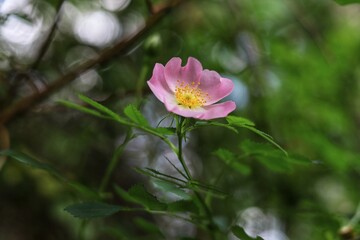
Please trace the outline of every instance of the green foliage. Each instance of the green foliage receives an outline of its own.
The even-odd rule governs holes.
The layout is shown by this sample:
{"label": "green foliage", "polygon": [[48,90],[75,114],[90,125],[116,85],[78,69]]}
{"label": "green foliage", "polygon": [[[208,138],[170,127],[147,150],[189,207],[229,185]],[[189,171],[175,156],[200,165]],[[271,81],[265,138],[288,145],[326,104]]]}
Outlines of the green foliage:
{"label": "green foliage", "polygon": [[130,104],[124,110],[125,115],[130,118],[133,122],[143,126],[146,127],[150,126],[149,125],[148,121],[146,119],[141,113],[135,106]]}
{"label": "green foliage", "polygon": [[246,240],[262,240],[264,239],[258,236],[255,238],[253,238],[247,235],[243,228],[242,228],[238,226],[233,226],[231,229],[233,234],[237,237],[239,238],[237,239]]}
{"label": "green foliage", "polygon": [[196,214],[198,214],[198,208],[194,202],[195,201],[185,200],[181,200],[177,201],[171,202],[167,204],[167,211],[171,213],[172,212],[180,212],[184,213],[188,212]]}
{"label": "green foliage", "polygon": [[153,169],[149,168],[144,169],[136,168],[135,170],[139,173],[156,179],[162,181],[175,185],[181,188],[187,188],[196,191],[204,192],[215,197],[220,198],[224,198],[228,195],[225,192],[218,188],[214,186],[205,184],[198,181],[193,180],[189,182],[185,180],[172,176],[165,174]]}
{"label": "green foliage", "polygon": [[162,234],[157,225],[153,224],[153,223],[146,220],[142,218],[135,218],[134,222],[139,228],[144,230],[145,231],[149,233],[154,233],[159,235],[162,236]]}
{"label": "green foliage", "polygon": [[259,161],[265,166],[271,170],[275,171],[284,172],[288,172],[292,170],[292,167],[287,156],[283,154],[284,153],[280,151],[271,147],[271,146],[265,144],[261,144],[248,141],[244,141],[241,145],[241,148],[246,155],[252,156]]}
{"label": "green foliage", "polygon": [[43,162],[41,162],[28,155],[24,153],[13,150],[3,150],[5,151],[0,151],[0,156],[7,156],[26,166],[31,167],[37,169],[43,170],[54,176],[62,182],[67,185],[81,195],[82,197],[92,199],[100,199],[99,194],[88,187],[78,182],[74,181],[70,181],[63,176],[60,172],[51,165],[47,163]]}
{"label": "green foliage", "polygon": [[231,125],[234,125],[239,127],[243,127],[247,126],[250,127],[254,127],[255,125],[256,124],[252,122],[252,121],[242,117],[234,116],[229,116],[226,118],[227,122]]}
{"label": "green foliage", "polygon": [[[2,151],[0,155],[8,157],[0,173],[0,212],[9,218],[0,219],[0,239],[23,238],[34,236],[43,239],[166,239],[227,239],[230,232],[240,239],[251,239],[240,226],[249,221],[265,231],[275,228],[289,239],[340,239],[341,226],[355,226],[351,231],[353,238],[359,238],[358,218],[360,153],[359,143],[360,89],[360,33],[356,13],[358,0],[338,0],[266,1],[235,0],[231,1],[198,0],[166,12],[160,24],[149,11],[145,2],[156,4],[154,12],[171,1],[133,1],[123,8],[114,10],[105,1],[84,3],[76,0],[61,9],[68,11],[58,25],[43,58],[37,63],[37,58],[56,14],[54,9],[60,1],[27,1],[27,7],[0,16],[0,22],[4,33],[0,38],[0,130],[3,126],[2,114],[12,112],[17,105],[27,113],[7,121],[4,125],[9,132],[12,150]],[[174,55],[186,60],[189,55],[198,58],[205,69],[214,69],[222,76],[234,80],[234,92],[229,98],[237,103],[237,110],[225,119],[208,121],[186,120],[182,153],[176,140],[177,130],[169,119],[157,121],[168,114],[159,101],[155,100],[146,84],[155,63],[165,64]],[[102,53],[118,43],[114,42],[99,46],[84,42],[74,26],[85,23],[86,13],[103,13],[122,25],[124,34],[145,23],[155,24],[145,31],[115,57],[91,66],[90,72],[71,71],[89,59],[104,59]],[[69,72],[78,79],[61,90],[50,86]],[[175,158],[181,154],[194,177],[187,176]],[[51,93],[56,93],[36,108],[25,107],[31,103],[18,100],[41,101]],[[28,29],[37,28],[30,34],[19,34],[22,24]],[[92,222],[72,218],[68,213],[83,219],[98,218]],[[131,40],[119,31],[117,39]],[[0,148],[3,144],[4,134],[0,132]],[[71,99],[58,101],[60,105],[54,103],[56,98]],[[183,238],[184,232],[197,233]],[[17,34],[7,35],[14,28]],[[93,28],[81,28],[84,33]],[[31,14],[22,10],[32,8]],[[20,153],[17,148],[32,155]],[[18,20],[16,28],[10,26]],[[63,210],[70,201],[74,203]],[[269,219],[278,224],[268,224]],[[78,92],[82,93],[75,101]]]}
{"label": "green foliage", "polygon": [[100,202],[84,202],[82,203],[78,203],[67,206],[64,210],[68,212],[72,215],[77,218],[86,219],[96,218],[110,216],[123,209],[122,207],[114,205],[112,205]]}
{"label": "green foliage", "polygon": [[360,3],[360,1],[358,0],[335,0],[336,2],[342,5],[351,4],[356,3]]}
{"label": "green foliage", "polygon": [[115,186],[116,193],[122,198],[127,201],[132,202],[138,204],[142,206],[147,210],[152,211],[162,211],[166,210],[166,204],[160,202],[156,197],[152,195],[145,189],[143,185],[133,185],[127,192],[121,188],[117,186]]}
{"label": "green foliage", "polygon": [[165,181],[179,186],[183,186],[183,184],[186,184],[186,181],[182,179],[166,174],[160,172],[154,169],[149,168],[143,169],[139,168],[135,168],[135,171],[146,176],[152,177],[156,179]]}
{"label": "green foliage", "polygon": [[184,200],[190,200],[191,198],[191,196],[186,192],[182,189],[180,188],[176,185],[171,182],[157,179],[156,178],[153,182],[157,188],[161,189],[164,192],[169,192],[174,194]]}
{"label": "green foliage", "polygon": [[[93,107],[100,112],[101,112],[107,115],[113,119],[121,123],[126,123],[127,121],[111,110],[110,109],[83,95],[79,95],[79,99],[83,101]],[[87,111],[86,113],[88,113]]]}
{"label": "green foliage", "polygon": [[36,160],[28,155],[17,151],[11,150],[5,150],[0,152],[0,155],[6,156],[10,157],[15,160],[22,164],[35,168],[39,169],[44,170],[58,177],[62,178],[61,174],[49,164],[48,163],[40,162]]}
{"label": "green foliage", "polygon": [[242,128],[244,128],[248,129],[253,132],[257,134],[271,143],[278,148],[286,155],[287,155],[287,153],[280,145],[276,143],[270,135],[263,132],[259,130],[254,127],[255,125],[253,122],[247,119],[241,117],[233,116],[228,116],[226,119],[230,125]]}
{"label": "green foliage", "polygon": [[76,104],[75,103],[63,100],[58,100],[58,104],[59,103],[69,108],[71,108],[85,113],[88,114],[98,117],[103,118],[105,118],[105,116],[99,112],[95,110],[90,109],[86,107]]}
{"label": "green foliage", "polygon": [[174,135],[175,132],[175,128],[170,128],[160,127],[156,127],[158,128],[153,128],[153,130],[162,135]]}
{"label": "green foliage", "polygon": [[221,123],[219,122],[211,121],[201,122],[203,121],[200,121],[196,122],[194,126],[190,127],[189,130],[191,130],[202,127],[209,126],[216,126],[226,128],[236,133],[238,133],[237,129],[233,127],[228,124]]}
{"label": "green foliage", "polygon": [[[143,207],[145,207],[141,210],[148,211],[156,213],[157,212],[166,212],[170,213],[181,212],[190,212],[197,213],[197,207],[191,199],[191,197],[184,192],[180,193],[178,188],[176,191],[174,186],[171,187],[172,192],[181,196],[185,200],[180,200],[167,203],[159,201],[156,197],[151,194],[141,185],[134,185],[127,191],[126,191],[119,187],[115,185],[115,191],[121,198],[130,203],[134,203]],[[165,183],[167,184],[166,189],[170,189],[169,183]],[[133,210],[140,210],[137,208],[133,208]],[[163,187],[165,182],[163,182],[162,185]]]}
{"label": "green foliage", "polygon": [[250,174],[251,172],[251,168],[247,165],[243,163],[241,163],[241,159],[233,153],[228,150],[220,148],[213,153],[218,157],[227,165],[232,169],[240,173],[241,174],[246,176]]}

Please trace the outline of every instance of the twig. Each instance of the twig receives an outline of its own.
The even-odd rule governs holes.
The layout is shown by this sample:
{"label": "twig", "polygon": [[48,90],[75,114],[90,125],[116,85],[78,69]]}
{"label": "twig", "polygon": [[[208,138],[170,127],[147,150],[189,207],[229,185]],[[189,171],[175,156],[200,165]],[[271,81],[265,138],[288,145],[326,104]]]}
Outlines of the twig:
{"label": "twig", "polygon": [[153,5],[151,1],[152,0],[145,0],[146,4],[146,5],[148,9],[151,14],[154,14],[154,10]]}
{"label": "twig", "polygon": [[109,48],[102,51],[95,57],[79,65],[74,69],[69,71],[54,81],[43,91],[23,98],[3,110],[0,114],[0,123],[4,124],[18,115],[25,112],[38,103],[44,100],[52,94],[76,79],[80,74],[96,66],[105,63],[116,56],[127,51],[147,33],[156,24],[174,8],[186,0],[175,0],[158,10],[148,18],[144,26],[133,35]]}
{"label": "twig", "polygon": [[[8,130],[2,125],[0,123],[0,150],[4,150],[9,148],[10,146],[10,138]],[[1,170],[5,162],[6,158],[6,156],[0,156],[0,170]]]}
{"label": "twig", "polygon": [[32,65],[32,69],[36,69],[41,61],[52,41],[59,21],[60,20],[61,10],[62,6],[65,1],[66,0],[59,0],[58,4],[56,8],[56,16],[55,16],[53,24],[50,30],[46,39],[43,43],[41,47],[35,62]]}

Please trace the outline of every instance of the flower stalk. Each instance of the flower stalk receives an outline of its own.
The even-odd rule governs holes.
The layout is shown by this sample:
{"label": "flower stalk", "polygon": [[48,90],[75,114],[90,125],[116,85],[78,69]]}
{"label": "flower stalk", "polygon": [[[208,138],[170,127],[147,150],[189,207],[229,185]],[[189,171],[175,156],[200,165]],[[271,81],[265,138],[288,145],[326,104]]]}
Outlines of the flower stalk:
{"label": "flower stalk", "polygon": [[[194,187],[193,182],[192,184],[193,180],[191,174],[187,166],[183,156],[183,141],[186,136],[186,126],[188,122],[188,119],[180,116],[175,116],[176,118],[176,131],[178,142],[178,148],[176,153],[179,160],[185,172],[188,182],[188,184]],[[217,227],[216,226],[213,220],[212,213],[210,209],[201,195],[198,191],[194,190],[194,193],[197,199],[199,204],[206,216],[208,221],[207,227],[210,233],[211,239],[215,240],[216,239],[214,234],[212,230],[213,230]]]}

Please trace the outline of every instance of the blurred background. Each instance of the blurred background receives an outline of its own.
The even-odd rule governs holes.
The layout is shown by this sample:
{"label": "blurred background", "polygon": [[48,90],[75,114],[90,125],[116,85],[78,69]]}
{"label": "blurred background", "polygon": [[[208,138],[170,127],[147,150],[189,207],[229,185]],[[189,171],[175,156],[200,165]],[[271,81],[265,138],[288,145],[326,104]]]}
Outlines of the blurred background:
{"label": "blurred background", "polygon": [[[245,228],[250,236],[261,235],[265,240],[338,239],[356,239],[344,228],[351,220],[356,233],[358,226],[357,208],[360,198],[360,4],[341,6],[332,0],[198,0],[186,2],[169,13],[144,36],[121,54],[84,72],[76,79],[24,114],[12,119],[5,124],[10,136],[11,148],[25,152],[56,167],[66,178],[80,182],[94,189],[98,188],[102,177],[114,151],[125,137],[126,129],[118,124],[96,118],[62,106],[56,101],[61,99],[78,102],[77,94],[82,93],[121,114],[127,104],[136,102],[154,127],[167,114],[162,104],[150,94],[146,82],[150,77],[155,63],[165,64],[171,57],[180,56],[185,62],[190,55],[199,59],[205,68],[215,70],[234,81],[235,88],[230,98],[238,104],[234,115],[245,117],[255,122],[258,129],[270,134],[282,147],[302,161],[289,161],[277,155],[266,154],[261,158],[243,157],[237,170],[226,166],[214,153],[218,148],[226,148],[239,157],[254,149],[264,149],[264,140],[245,130],[238,135],[215,127],[202,129],[192,132],[185,147],[185,154],[194,178],[211,183],[223,167],[225,174],[216,184],[232,196],[224,200],[214,200],[215,216],[219,225],[226,225],[234,221]],[[146,1],[138,0],[0,0],[0,112],[22,98],[42,91],[57,78],[120,41],[128,38],[144,25],[151,14]],[[20,240],[37,239],[79,239],[78,234],[85,224],[62,210],[67,206],[82,199],[48,173],[21,165],[9,159],[0,171],[0,239]],[[121,213],[105,219],[89,221],[85,228],[85,239],[179,239],[183,237],[202,239],[202,235],[189,223],[169,217],[130,213]],[[136,183],[143,182],[156,193],[155,189],[148,180],[133,171],[133,166],[144,167],[150,166],[165,172],[172,171],[164,157],[175,157],[157,140],[144,134],[129,142],[111,181],[126,189]],[[171,1],[152,1],[155,8]],[[38,55],[48,40],[49,46],[42,57]],[[53,35],[48,39],[55,19],[57,24]],[[169,200],[174,196],[158,196]]]}

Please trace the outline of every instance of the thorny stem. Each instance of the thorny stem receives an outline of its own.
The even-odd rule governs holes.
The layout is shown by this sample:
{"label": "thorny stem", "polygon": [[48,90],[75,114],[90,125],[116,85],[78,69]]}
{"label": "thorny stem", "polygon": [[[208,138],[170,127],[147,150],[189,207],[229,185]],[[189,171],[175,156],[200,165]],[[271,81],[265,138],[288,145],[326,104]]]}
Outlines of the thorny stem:
{"label": "thorny stem", "polygon": [[[178,144],[177,155],[180,162],[185,171],[188,180],[190,185],[193,185],[192,180],[193,182],[192,177],[190,172],[183,158],[182,145],[183,140],[186,134],[185,128],[186,126],[186,118],[181,117],[177,117],[176,124],[177,124],[176,131],[177,129]],[[195,190],[194,191],[195,195],[202,207],[204,211],[209,222],[208,228],[210,233],[211,239],[215,240],[215,236],[212,230],[214,229],[212,229],[215,225],[210,208],[207,205],[200,193]]]}

